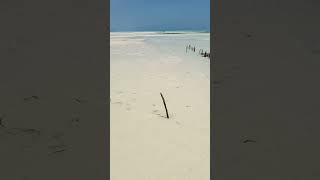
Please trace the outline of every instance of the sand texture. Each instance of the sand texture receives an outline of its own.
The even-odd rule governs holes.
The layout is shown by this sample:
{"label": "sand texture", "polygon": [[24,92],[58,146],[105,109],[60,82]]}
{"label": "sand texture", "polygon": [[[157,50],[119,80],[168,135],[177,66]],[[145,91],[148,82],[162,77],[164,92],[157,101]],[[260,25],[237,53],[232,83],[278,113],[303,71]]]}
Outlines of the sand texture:
{"label": "sand texture", "polygon": [[[110,73],[111,83],[110,93],[111,119],[111,146],[111,180],[118,180],[183,180],[208,180],[210,175],[209,162],[210,154],[209,150],[210,140],[210,60],[201,56],[196,52],[186,51],[186,46],[190,44],[209,51],[209,33],[203,33],[164,34],[153,32],[143,32],[135,33],[111,33],[111,57],[110,61],[111,67]],[[160,93],[162,93],[166,101],[170,118],[167,119]]]}

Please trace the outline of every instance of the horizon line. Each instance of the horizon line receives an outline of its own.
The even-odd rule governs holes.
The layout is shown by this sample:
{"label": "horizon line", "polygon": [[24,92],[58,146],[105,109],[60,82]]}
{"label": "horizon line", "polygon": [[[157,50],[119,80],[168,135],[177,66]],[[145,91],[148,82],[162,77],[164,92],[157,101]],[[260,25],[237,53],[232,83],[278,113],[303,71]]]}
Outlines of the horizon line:
{"label": "horizon line", "polygon": [[183,29],[179,30],[111,30],[108,32],[169,32],[178,31],[187,32],[185,31],[190,32],[199,32],[210,33],[210,30],[198,29]]}

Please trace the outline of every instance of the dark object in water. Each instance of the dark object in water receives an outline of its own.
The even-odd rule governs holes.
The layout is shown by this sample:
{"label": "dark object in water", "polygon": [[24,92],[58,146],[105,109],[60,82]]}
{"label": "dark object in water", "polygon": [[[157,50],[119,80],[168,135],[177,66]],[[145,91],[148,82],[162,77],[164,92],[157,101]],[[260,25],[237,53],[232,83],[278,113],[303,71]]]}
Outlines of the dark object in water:
{"label": "dark object in water", "polygon": [[166,112],[166,115],[169,120],[169,118],[168,111],[166,105],[165,100],[161,92],[160,93],[160,94],[162,98]]}

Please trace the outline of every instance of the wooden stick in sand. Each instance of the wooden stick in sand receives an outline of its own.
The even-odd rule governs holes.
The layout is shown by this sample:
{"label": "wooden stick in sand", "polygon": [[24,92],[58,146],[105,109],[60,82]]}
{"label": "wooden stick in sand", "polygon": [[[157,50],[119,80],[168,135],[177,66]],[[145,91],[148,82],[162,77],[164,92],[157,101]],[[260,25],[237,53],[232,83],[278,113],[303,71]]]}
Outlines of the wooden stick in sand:
{"label": "wooden stick in sand", "polygon": [[166,105],[165,100],[161,92],[160,93],[160,94],[162,98],[166,112],[166,115],[169,120],[169,118],[168,111]]}

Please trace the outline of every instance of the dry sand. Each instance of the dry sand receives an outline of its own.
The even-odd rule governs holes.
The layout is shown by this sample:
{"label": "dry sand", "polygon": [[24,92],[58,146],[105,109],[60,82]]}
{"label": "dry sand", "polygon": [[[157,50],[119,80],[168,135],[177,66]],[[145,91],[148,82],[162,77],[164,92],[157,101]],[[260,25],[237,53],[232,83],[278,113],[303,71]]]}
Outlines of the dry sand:
{"label": "dry sand", "polygon": [[[209,51],[209,33],[165,34],[150,32],[143,33],[111,33],[111,71],[110,75],[111,81],[110,97],[111,113],[111,180],[208,180],[210,173],[210,75],[210,62],[208,58],[201,57],[197,52],[186,52],[186,45],[191,44]],[[165,118],[165,111],[160,92],[162,92],[167,103],[170,119]]]}

